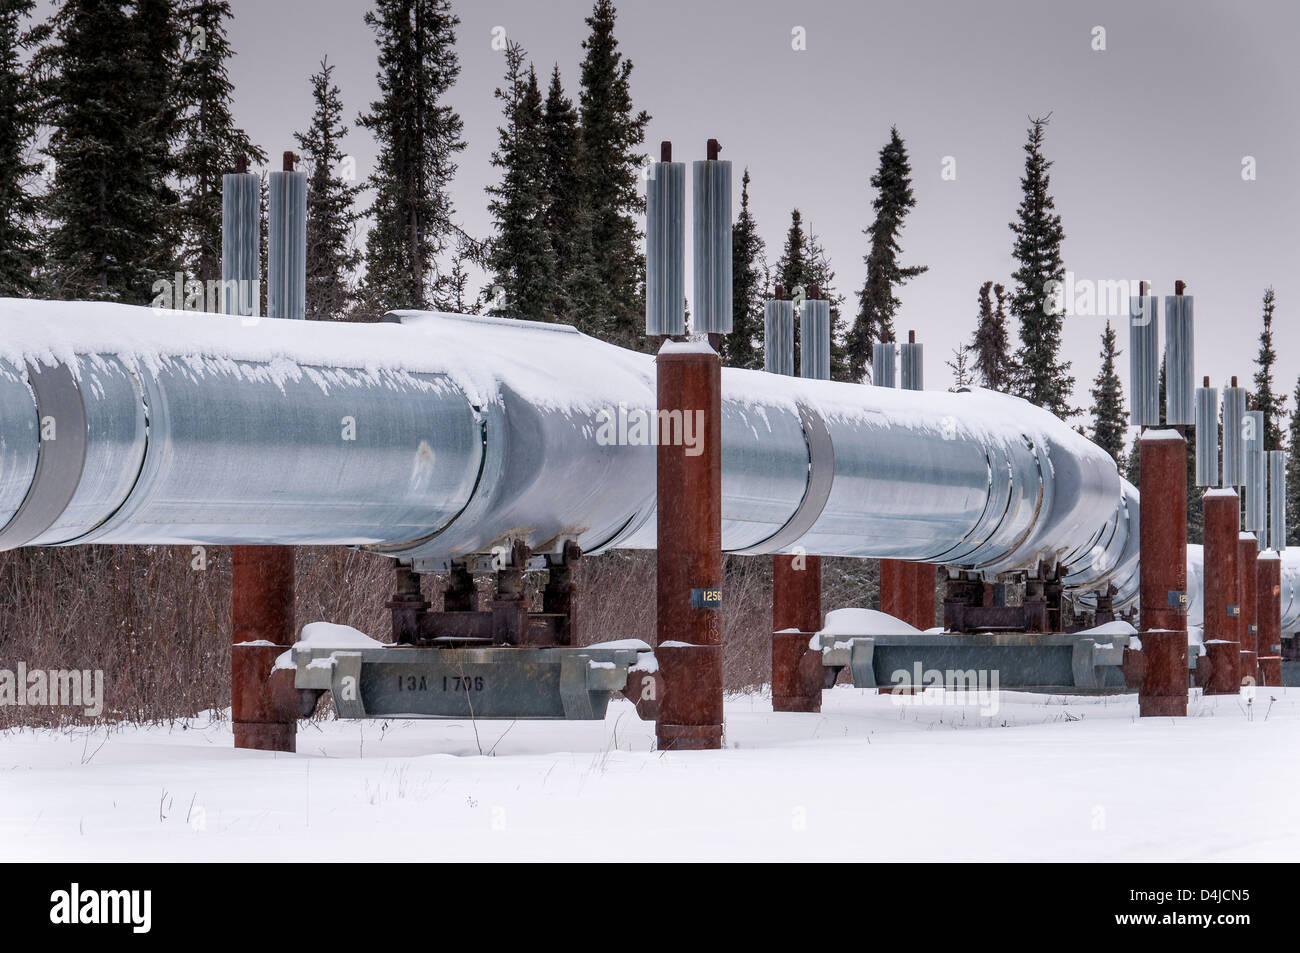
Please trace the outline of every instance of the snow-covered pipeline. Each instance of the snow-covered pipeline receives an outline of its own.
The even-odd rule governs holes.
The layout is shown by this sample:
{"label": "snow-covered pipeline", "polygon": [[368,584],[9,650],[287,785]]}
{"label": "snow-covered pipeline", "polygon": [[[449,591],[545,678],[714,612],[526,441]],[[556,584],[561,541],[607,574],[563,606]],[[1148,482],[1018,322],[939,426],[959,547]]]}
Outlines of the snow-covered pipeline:
{"label": "snow-covered pipeline", "polygon": [[[654,547],[654,370],[652,357],[614,347],[562,326],[404,311],[382,325],[277,321],[106,304],[0,300],[0,547],[89,543],[349,544],[407,559],[426,570],[521,539],[537,553],[558,552],[567,538],[586,550]],[[1121,607],[1136,600],[1138,498],[1106,454],[1057,418],[1020,400],[991,392],[914,392],[723,370],[723,547],[743,553],[793,552],[922,560],[989,573],[1059,563],[1070,589],[1083,593],[1113,583]],[[692,449],[694,408],[684,408],[683,426],[671,434]],[[1284,589],[1296,590],[1300,562],[1285,561]],[[1300,602],[1283,605],[1289,626],[1300,616]]]}

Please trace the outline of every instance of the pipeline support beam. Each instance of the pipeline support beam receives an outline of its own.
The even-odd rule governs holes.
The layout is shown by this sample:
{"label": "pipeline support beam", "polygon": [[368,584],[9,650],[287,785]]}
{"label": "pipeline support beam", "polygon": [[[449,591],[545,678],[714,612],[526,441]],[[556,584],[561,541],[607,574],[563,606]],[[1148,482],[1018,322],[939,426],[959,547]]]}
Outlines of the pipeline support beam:
{"label": "pipeline support beam", "polygon": [[1276,551],[1266,550],[1258,555],[1256,562],[1257,574],[1257,659],[1259,680],[1262,685],[1273,687],[1281,685],[1281,561]]}
{"label": "pipeline support beam", "polygon": [[1241,614],[1239,624],[1241,648],[1239,676],[1241,686],[1258,684],[1258,661],[1259,651],[1258,642],[1257,561],[1259,553],[1257,538],[1254,533],[1241,532],[1238,539],[1238,596]]}
{"label": "pipeline support beam", "polygon": [[298,710],[292,670],[272,670],[278,656],[291,649],[294,638],[294,549],[276,546],[232,546],[232,717],[235,748],[294,752]]}
{"label": "pipeline support beam", "polygon": [[1229,695],[1238,693],[1240,682],[1240,657],[1241,643],[1239,634],[1240,610],[1238,586],[1238,539],[1240,532],[1240,500],[1233,488],[1207,490],[1203,497],[1204,541],[1203,584],[1203,640],[1210,667],[1209,681],[1203,687],[1206,695]]}
{"label": "pipeline support beam", "polygon": [[664,683],[656,731],[660,750],[720,749],[723,729],[723,662],[721,604],[722,561],[721,540],[721,360],[708,345],[667,342],[657,356],[657,408],[700,422],[696,454],[681,441],[660,438],[656,451],[657,485],[657,655]]}
{"label": "pipeline support beam", "polygon": [[1142,652],[1145,664],[1139,699],[1139,712],[1142,717],[1186,715],[1188,699],[1188,650],[1186,630],[1187,585],[1186,524],[1186,442],[1181,434],[1173,430],[1147,431],[1139,437],[1140,475],[1143,503],[1140,531],[1140,601]]}
{"label": "pipeline support beam", "polygon": [[820,712],[823,681],[820,652],[809,648],[811,636],[822,628],[821,600],[822,596],[821,557],[802,555],[775,555],[773,563],[772,705],[774,711]]}

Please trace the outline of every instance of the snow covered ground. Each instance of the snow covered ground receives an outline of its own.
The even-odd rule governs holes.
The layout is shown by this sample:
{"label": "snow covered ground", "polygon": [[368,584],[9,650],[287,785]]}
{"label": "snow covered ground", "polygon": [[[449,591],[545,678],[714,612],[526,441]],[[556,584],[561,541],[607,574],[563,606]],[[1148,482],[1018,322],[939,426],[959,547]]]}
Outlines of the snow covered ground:
{"label": "snow covered ground", "polygon": [[0,860],[491,860],[495,859],[1212,860],[1300,860],[1300,816],[1291,808],[1300,780],[1300,689],[1261,689],[1250,709],[1237,698],[1193,698],[1190,718],[1138,720],[1135,695],[1100,698],[1002,693],[991,717],[972,705],[913,703],[842,686],[826,694],[823,714],[774,714],[761,694],[728,699],[726,747],[720,752],[655,753],[652,724],[640,722],[627,702],[615,701],[605,722],[326,722],[301,726],[295,756],[234,750],[225,716],[168,727],[0,732]]}

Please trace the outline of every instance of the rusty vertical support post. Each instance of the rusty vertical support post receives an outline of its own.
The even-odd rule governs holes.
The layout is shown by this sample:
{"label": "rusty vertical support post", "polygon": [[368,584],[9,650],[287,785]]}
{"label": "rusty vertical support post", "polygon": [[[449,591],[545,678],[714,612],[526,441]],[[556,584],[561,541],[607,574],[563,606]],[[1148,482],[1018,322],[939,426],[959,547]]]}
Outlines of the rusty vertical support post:
{"label": "rusty vertical support post", "polygon": [[1186,441],[1176,430],[1148,430],[1140,436],[1140,480],[1143,502],[1140,523],[1140,600],[1142,653],[1146,662],[1139,698],[1140,716],[1186,716],[1188,698],[1188,649],[1186,629],[1186,502],[1187,496]]}
{"label": "rusty vertical support post", "polygon": [[1238,586],[1238,539],[1240,532],[1240,506],[1238,494],[1231,488],[1207,490],[1204,496],[1203,635],[1206,652],[1211,668],[1209,681],[1203,691],[1208,695],[1237,694],[1240,683],[1240,608]]}
{"label": "rusty vertical support post", "polygon": [[917,563],[912,565],[915,577],[913,588],[915,600],[911,624],[924,631],[934,626],[936,613],[935,608],[935,566],[928,563]]}
{"label": "rusty vertical support post", "polygon": [[297,695],[291,670],[272,671],[276,658],[291,647],[294,637],[294,552],[291,547],[271,546],[232,546],[232,717],[235,747],[288,752],[295,751]]}
{"label": "rusty vertical support post", "polygon": [[882,612],[911,624],[917,602],[916,587],[917,578],[913,564],[906,561],[889,559],[880,559],[880,608]]}
{"label": "rusty vertical support post", "polygon": [[774,711],[817,712],[821,711],[822,669],[820,654],[809,649],[811,635],[820,630],[822,623],[821,605],[822,585],[820,556],[776,555],[773,564],[772,706]]}
{"label": "rusty vertical support post", "polygon": [[[657,402],[661,427],[657,449],[657,655],[665,684],[656,731],[660,750],[720,748],[723,729],[721,583],[721,363],[717,352],[701,343],[681,344],[665,343],[657,356]],[[687,446],[681,431],[671,432],[672,420],[691,421],[697,442]]]}
{"label": "rusty vertical support post", "polygon": [[1241,686],[1258,684],[1258,645],[1257,560],[1259,552],[1256,534],[1242,531],[1239,535],[1238,548],[1238,594],[1240,610],[1239,631],[1241,645],[1239,678]]}
{"label": "rusty vertical support post", "polygon": [[1257,570],[1257,621],[1258,625],[1257,656],[1259,680],[1262,685],[1276,687],[1281,685],[1281,561],[1278,552],[1270,549],[1258,554],[1256,562]]}

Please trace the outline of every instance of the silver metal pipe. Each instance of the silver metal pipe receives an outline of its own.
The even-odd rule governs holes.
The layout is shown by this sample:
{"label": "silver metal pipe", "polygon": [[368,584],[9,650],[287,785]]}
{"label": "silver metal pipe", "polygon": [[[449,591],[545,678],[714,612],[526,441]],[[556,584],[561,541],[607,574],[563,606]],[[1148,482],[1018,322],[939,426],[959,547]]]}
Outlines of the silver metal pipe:
{"label": "silver metal pipe", "polygon": [[[560,325],[404,311],[377,325],[322,322],[306,336],[298,323],[269,319],[247,326],[237,317],[90,303],[0,301],[0,503],[11,516],[0,530],[0,549],[30,543],[348,544],[412,560],[419,570],[434,570],[520,539],[536,553],[558,553],[569,538],[586,550],[654,547],[655,439],[678,440],[689,453],[701,450],[697,407],[656,414],[653,357],[608,345]],[[1076,594],[1114,584],[1121,608],[1137,599],[1138,498],[1106,453],[1049,413],[1016,398],[978,389],[963,393],[909,391],[723,369],[723,548],[742,553],[794,552],[927,561],[985,573],[1057,565]],[[38,423],[50,415],[63,427],[58,444],[66,465],[41,469]],[[25,531],[6,537],[28,498],[39,502],[19,524]]]}

